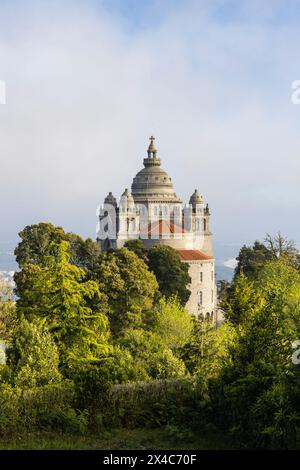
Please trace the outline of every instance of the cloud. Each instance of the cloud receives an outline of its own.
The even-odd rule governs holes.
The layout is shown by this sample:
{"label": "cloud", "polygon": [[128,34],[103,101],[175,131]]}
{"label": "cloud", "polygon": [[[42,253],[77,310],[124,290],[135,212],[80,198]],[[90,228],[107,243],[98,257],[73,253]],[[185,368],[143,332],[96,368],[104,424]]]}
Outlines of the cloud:
{"label": "cloud", "polygon": [[[281,231],[294,238],[300,227],[296,215],[297,207],[291,208],[288,220],[272,220],[273,211],[282,209],[282,189],[296,184],[299,172],[298,141],[300,117],[300,107],[290,105],[291,82],[300,76],[295,60],[300,33],[297,25],[288,18],[280,24],[277,13],[282,12],[282,3],[264,2],[264,14],[260,17],[254,2],[169,2],[160,15],[158,1],[134,17],[134,12],[121,12],[116,4],[113,10],[108,2],[12,2],[3,3],[5,22],[0,33],[0,78],[6,82],[6,105],[0,107],[0,193],[2,201],[0,239],[11,238],[26,224],[47,220],[84,235],[94,236],[96,224],[95,213],[97,205],[111,189],[118,197],[141,167],[149,135],[154,134],[164,167],[173,178],[177,193],[187,199],[197,186],[212,208],[212,225],[217,238],[241,242],[263,237],[265,232]],[[128,26],[133,16],[135,27]],[[264,197],[268,187],[271,197]]]}
{"label": "cloud", "polygon": [[235,269],[237,265],[237,261],[236,258],[232,258],[234,259],[229,259],[225,261],[224,261],[223,265],[228,268],[233,269]]}

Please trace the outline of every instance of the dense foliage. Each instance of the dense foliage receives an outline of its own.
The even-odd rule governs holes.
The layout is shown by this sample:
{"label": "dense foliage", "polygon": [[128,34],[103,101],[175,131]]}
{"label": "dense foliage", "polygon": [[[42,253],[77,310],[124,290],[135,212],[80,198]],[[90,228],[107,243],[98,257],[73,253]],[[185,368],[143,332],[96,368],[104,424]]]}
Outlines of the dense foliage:
{"label": "dense foliage", "polygon": [[[217,329],[211,321],[192,317],[183,306],[189,297],[187,264],[181,263],[173,248],[157,245],[146,251],[140,239],[127,242],[124,248],[101,254],[95,243],[48,224],[39,224],[24,228],[16,253],[20,268],[15,277],[16,285],[16,299],[7,285],[0,283],[0,360],[0,434],[47,429],[76,433],[97,432],[112,426],[137,427],[146,426],[163,427],[178,438],[197,432],[218,432],[228,436],[237,447],[276,448],[300,448],[300,350],[294,349],[300,335],[300,283],[299,254],[295,246],[280,235],[241,249],[234,278],[231,284],[225,287],[221,298],[226,320]],[[3,365],[4,349],[6,361]]]}
{"label": "dense foliage", "polygon": [[292,362],[293,349],[292,344],[300,336],[300,274],[286,259],[280,258],[265,265],[255,283],[245,278],[238,286],[240,297],[246,299],[251,289],[255,303],[245,303],[244,312],[237,327],[237,337],[230,349],[231,363],[222,368],[215,385],[218,396],[215,403],[221,424],[240,440],[243,446],[295,448],[299,446],[299,435],[300,409],[299,405],[300,379],[297,365]]}
{"label": "dense foliage", "polygon": [[155,274],[162,294],[167,298],[176,295],[182,305],[185,305],[190,296],[190,292],[187,286],[191,281],[191,279],[188,272],[189,268],[187,264],[181,262],[179,257],[175,250],[166,245],[155,245],[148,251],[148,259],[149,269]]}
{"label": "dense foliage", "polygon": [[128,328],[135,327],[141,327],[144,323],[154,304],[155,297],[158,291],[158,285],[155,277],[149,270],[146,264],[133,252],[123,247],[122,249],[111,252],[104,253],[99,260],[97,271],[97,277],[100,289],[107,299],[108,307],[108,313],[111,330],[114,335],[118,335]]}

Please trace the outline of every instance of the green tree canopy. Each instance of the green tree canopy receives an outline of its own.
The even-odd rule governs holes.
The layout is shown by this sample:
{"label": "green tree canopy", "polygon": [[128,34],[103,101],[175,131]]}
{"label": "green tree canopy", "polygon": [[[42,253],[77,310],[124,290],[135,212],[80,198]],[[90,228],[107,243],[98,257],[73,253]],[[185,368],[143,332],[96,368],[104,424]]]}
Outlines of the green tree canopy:
{"label": "green tree canopy", "polygon": [[181,305],[176,297],[172,297],[167,300],[164,298],[160,299],[156,312],[154,324],[154,330],[162,339],[166,345],[168,347],[172,350],[176,350],[181,347],[182,347],[189,341],[193,326],[193,322],[192,317],[186,309]]}
{"label": "green tree canopy", "polygon": [[64,231],[61,227],[56,227],[49,223],[41,223],[27,226],[18,234],[21,240],[15,250],[16,261],[22,269],[27,264],[35,264],[33,265],[43,264],[45,257],[50,254],[50,246],[52,243],[52,248],[56,246],[55,244],[59,244],[61,241],[66,240],[66,235]]}
{"label": "green tree canopy", "polygon": [[275,260],[283,257],[293,266],[299,269],[300,265],[300,255],[299,251],[296,247],[295,243],[282,236],[280,232],[273,237],[267,233],[264,243],[257,241],[253,244],[253,247],[245,246],[242,247],[237,258],[238,263],[235,270],[235,276],[239,275],[242,272],[251,279],[256,279],[260,272],[268,261]]}
{"label": "green tree canopy", "polygon": [[224,310],[226,319],[235,324],[241,323],[252,317],[255,312],[261,307],[261,303],[264,301],[260,294],[257,290],[254,282],[241,271],[241,273],[235,277],[234,281],[230,289],[230,295],[223,294],[221,302],[221,306]]}
{"label": "green tree canopy", "polygon": [[253,308],[255,309],[256,299],[253,293],[253,284],[247,282],[247,278],[254,283],[260,278],[261,273],[270,261],[283,260],[287,264],[300,271],[300,254],[293,241],[290,241],[282,236],[279,232],[276,236],[272,237],[268,233],[263,244],[257,240],[252,247],[246,246],[242,247],[237,258],[238,263],[231,284],[223,283],[222,287],[219,293],[220,304],[226,313],[226,317],[234,322],[238,322],[246,317]]}
{"label": "green tree canopy", "polygon": [[298,269],[300,268],[300,253],[296,246],[295,242],[285,237],[279,232],[273,237],[269,234],[267,234],[265,241],[266,246],[272,255],[274,259],[283,258],[292,266]]}
{"label": "green tree canopy", "polygon": [[[56,247],[63,241],[69,242],[70,246],[70,262],[81,268],[84,268],[91,276],[100,256],[100,249],[98,243],[90,239],[84,240],[78,235],[73,233],[67,233],[60,227],[56,227],[49,223],[40,223],[27,226],[18,234],[21,240],[15,250],[16,260],[22,269],[26,264],[43,265],[48,255],[56,256]],[[18,272],[16,275],[17,291],[21,288],[18,283]]]}
{"label": "green tree canopy", "polygon": [[16,324],[16,314],[15,303],[13,299],[13,291],[11,287],[4,281],[0,280],[0,340],[6,341],[10,341]]}
{"label": "green tree canopy", "polygon": [[180,358],[175,355],[167,345],[163,338],[160,337],[157,332],[149,331],[141,329],[128,329],[120,339],[119,342],[121,349],[128,351],[133,358],[137,373],[141,376],[143,369],[146,373],[148,379],[163,379],[180,377],[185,375],[186,371],[184,363]]}
{"label": "green tree canopy", "polygon": [[201,376],[207,379],[213,377],[217,377],[221,369],[227,361],[230,361],[230,355],[229,351],[236,337],[236,332],[233,326],[226,322],[216,329],[211,321],[201,318],[193,317],[193,329],[190,339],[181,349],[181,356],[185,363],[187,370],[193,375]]}
{"label": "green tree canopy", "polygon": [[273,253],[262,243],[256,240],[252,247],[246,246],[244,245],[241,249],[237,258],[238,263],[235,270],[235,276],[236,276],[242,273],[248,277],[253,279],[258,275],[259,271],[263,268],[267,261],[274,259]]}
{"label": "green tree canopy", "polygon": [[148,251],[148,260],[149,268],[155,275],[158,282],[161,294],[167,298],[174,296],[177,296],[181,304],[185,305],[190,296],[190,290],[186,287],[191,281],[188,271],[189,267],[187,263],[182,263],[178,255],[174,249],[166,245],[155,245]]}
{"label": "green tree canopy", "polygon": [[255,283],[250,286],[257,300],[257,308],[253,309],[252,315],[248,315],[247,320],[238,324],[236,341],[230,350],[231,361],[223,369],[219,379],[222,391],[218,390],[218,398],[224,422],[251,445],[272,446],[274,442],[283,446],[294,446],[297,434],[297,427],[300,419],[299,408],[299,379],[296,368],[292,361],[292,343],[300,338],[300,276],[298,272],[283,256],[266,264]]}
{"label": "green tree canopy", "polygon": [[26,281],[23,287],[21,296],[17,299],[17,313],[29,320],[41,317],[46,318],[49,329],[53,333],[64,361],[71,359],[86,359],[93,360],[102,352],[107,350],[108,326],[107,318],[104,312],[92,310],[89,304],[90,299],[100,300],[100,291],[97,283],[91,280],[85,281],[85,271],[70,263],[70,251],[68,242],[64,241],[49,248],[54,254],[44,255],[43,265],[26,264],[22,272]]}
{"label": "green tree canopy", "polygon": [[118,335],[128,328],[136,327],[140,327],[147,318],[147,315],[152,311],[158,290],[158,285],[155,277],[149,270],[145,263],[133,252],[123,247],[122,249],[111,252],[104,253],[101,258],[98,268],[98,280],[101,291],[106,295],[109,308],[109,318],[112,332],[116,335]]}
{"label": "green tree canopy", "polygon": [[147,250],[144,245],[141,239],[133,239],[131,240],[127,240],[124,245],[124,248],[126,248],[129,250],[134,252],[137,256],[145,261],[146,260]]}
{"label": "green tree canopy", "polygon": [[12,342],[7,351],[8,357],[8,366],[13,370],[13,380],[16,386],[23,388],[31,388],[60,382],[62,377],[59,371],[59,356],[57,347],[52,337],[47,328],[45,319],[32,322],[23,319],[18,324]]}

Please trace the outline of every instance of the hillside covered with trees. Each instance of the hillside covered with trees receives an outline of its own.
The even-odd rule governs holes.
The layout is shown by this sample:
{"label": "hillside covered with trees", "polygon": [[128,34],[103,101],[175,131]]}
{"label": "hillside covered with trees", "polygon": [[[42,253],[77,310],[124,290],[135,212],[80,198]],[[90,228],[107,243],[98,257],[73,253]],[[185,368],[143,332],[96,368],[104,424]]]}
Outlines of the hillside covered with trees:
{"label": "hillside covered with trees", "polygon": [[15,252],[19,270],[15,275],[15,298],[9,289],[0,285],[0,341],[6,345],[6,363],[0,366],[0,442],[28,433],[52,432],[61,436],[102,436],[113,429],[130,430],[158,430],[174,441],[185,443],[203,435],[223,436],[217,445],[239,448],[300,448],[300,388],[297,350],[294,343],[300,338],[300,255],[295,246],[280,235],[241,249],[233,282],[222,286],[220,304],[225,313],[225,322],[217,329],[207,320],[193,317],[183,308],[189,297],[188,285],[190,281],[186,265],[181,263],[175,251],[168,246],[155,246],[147,252],[140,240],[129,241],[122,249],[101,253],[96,242],[83,239],[50,224],[40,223],[25,228],[20,234],[20,242]]}

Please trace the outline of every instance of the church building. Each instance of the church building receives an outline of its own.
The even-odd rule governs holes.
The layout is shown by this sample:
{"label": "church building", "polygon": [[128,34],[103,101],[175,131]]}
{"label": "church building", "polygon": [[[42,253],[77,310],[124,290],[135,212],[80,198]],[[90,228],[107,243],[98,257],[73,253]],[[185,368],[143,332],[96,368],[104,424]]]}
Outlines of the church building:
{"label": "church building", "polygon": [[107,195],[99,212],[99,219],[98,240],[103,251],[113,248],[121,248],[127,240],[141,238],[146,248],[159,244],[168,245],[175,249],[183,263],[188,263],[191,282],[189,287],[191,294],[186,306],[190,313],[196,315],[202,315],[217,324],[215,269],[212,234],[210,230],[210,209],[196,188],[189,200],[189,204],[184,204],[174,191],[172,179],[161,167],[161,161],[154,143],[155,138],[151,136],[146,158],[143,161],[144,168],[139,171],[133,179],[131,190],[125,189],[118,202],[111,192]]}

